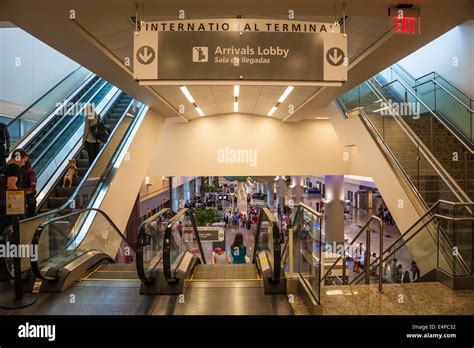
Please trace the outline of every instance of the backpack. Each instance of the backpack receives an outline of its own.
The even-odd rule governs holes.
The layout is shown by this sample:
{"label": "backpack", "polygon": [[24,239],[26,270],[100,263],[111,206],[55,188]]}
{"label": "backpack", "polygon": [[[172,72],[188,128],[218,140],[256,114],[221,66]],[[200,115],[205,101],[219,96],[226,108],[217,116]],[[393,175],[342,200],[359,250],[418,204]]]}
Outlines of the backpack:
{"label": "backpack", "polygon": [[108,134],[110,133],[109,129],[107,128],[101,120],[99,120],[97,124],[90,126],[90,130],[94,138],[104,143],[107,142],[108,138]]}

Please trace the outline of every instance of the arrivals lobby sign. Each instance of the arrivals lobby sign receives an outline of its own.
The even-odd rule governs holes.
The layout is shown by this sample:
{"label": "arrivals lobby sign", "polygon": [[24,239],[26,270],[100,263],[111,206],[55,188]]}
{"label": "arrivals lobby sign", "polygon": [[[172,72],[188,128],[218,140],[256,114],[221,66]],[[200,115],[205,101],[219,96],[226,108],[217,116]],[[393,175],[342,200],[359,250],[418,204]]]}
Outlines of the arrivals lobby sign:
{"label": "arrivals lobby sign", "polygon": [[142,22],[140,28],[134,35],[134,77],[143,85],[172,85],[198,83],[217,84],[262,84],[262,80],[272,84],[280,82],[284,84],[290,82],[294,85],[339,85],[347,79],[347,35],[340,32],[340,26],[329,23],[306,22],[289,20],[241,19],[220,19],[218,20],[186,20],[155,22]]}

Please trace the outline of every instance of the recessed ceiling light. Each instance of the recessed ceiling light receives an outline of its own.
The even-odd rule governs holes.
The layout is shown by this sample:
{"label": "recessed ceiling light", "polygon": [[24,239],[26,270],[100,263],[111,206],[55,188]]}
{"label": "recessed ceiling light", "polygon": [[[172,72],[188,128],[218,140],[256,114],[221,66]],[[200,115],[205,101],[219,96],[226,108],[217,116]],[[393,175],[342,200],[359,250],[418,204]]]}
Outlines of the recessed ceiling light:
{"label": "recessed ceiling light", "polygon": [[234,97],[238,97],[239,95],[240,90],[240,86],[238,85],[234,85]]}
{"label": "recessed ceiling light", "polygon": [[292,86],[288,86],[284,92],[278,100],[278,103],[283,103],[284,101],[292,91],[295,88]]}
{"label": "recessed ceiling light", "polygon": [[180,88],[182,92],[185,96],[189,102],[194,104],[195,102],[195,101],[187,88],[188,87],[182,86]]}
{"label": "recessed ceiling light", "polygon": [[200,107],[195,107],[195,109],[198,113],[200,116],[204,116],[204,114]]}
{"label": "recessed ceiling light", "polygon": [[267,115],[270,116],[272,116],[275,111],[276,111],[277,107],[278,106],[273,106],[272,108]]}

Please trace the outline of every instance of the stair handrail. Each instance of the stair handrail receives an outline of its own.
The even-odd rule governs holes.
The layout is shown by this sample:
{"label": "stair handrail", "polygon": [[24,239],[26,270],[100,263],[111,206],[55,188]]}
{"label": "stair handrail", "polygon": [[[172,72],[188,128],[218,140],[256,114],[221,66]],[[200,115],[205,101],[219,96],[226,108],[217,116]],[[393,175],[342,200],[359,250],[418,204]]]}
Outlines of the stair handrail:
{"label": "stair handrail", "polygon": [[[388,162],[393,168],[398,168],[395,172],[401,181],[405,191],[414,205],[417,212],[423,216],[420,219],[426,218],[428,212],[432,212],[436,203],[432,207],[428,207],[422,196],[406,173],[402,166],[385,141],[366,113],[363,107],[359,107],[347,112],[347,108],[339,97],[337,100],[337,104],[342,110],[346,117],[352,117],[355,111],[362,118],[363,122],[362,122],[369,132],[369,133],[377,144]],[[466,271],[468,268],[465,262],[459,254],[460,263]],[[447,242],[451,248],[453,247],[448,237]],[[472,212],[469,208],[465,208],[472,213]],[[448,201],[440,200],[440,202],[446,202]],[[413,193],[415,197],[411,197]]]}
{"label": "stair handrail", "polygon": [[[474,206],[474,202],[451,202],[443,200],[438,200],[434,205],[403,234],[398,237],[393,243],[382,252],[379,253],[380,255],[374,259],[370,266],[365,269],[354,278],[349,284],[355,283],[364,273],[369,271],[386,252],[386,251],[391,249],[397,243],[403,239],[405,241],[402,243],[385,257],[379,265],[379,268],[396,252],[405,245],[419,233],[430,223],[436,218],[453,221],[474,221],[474,217],[466,217],[456,218],[436,213],[432,214],[434,208],[439,208],[439,204],[447,204],[455,206]],[[422,221],[429,214],[431,214],[429,219],[422,224],[413,234],[406,239],[404,237]],[[457,256],[463,266],[467,274],[472,274],[459,253],[452,256]],[[449,239],[441,228],[437,231],[450,243]],[[382,272],[379,272],[379,279],[382,280]],[[438,252],[440,248],[437,242]]]}
{"label": "stair handrail", "polygon": [[[410,139],[414,145],[421,147],[422,151],[431,165],[460,202],[466,201],[470,202],[471,200],[467,194],[461,189],[457,183],[426,146],[406,123],[401,116],[390,107],[390,115],[392,115]],[[386,105],[390,105],[383,94],[378,91],[371,81],[366,81],[366,83],[375,95],[386,102]],[[412,96],[436,117],[436,115],[414,94],[404,85],[403,85]]]}

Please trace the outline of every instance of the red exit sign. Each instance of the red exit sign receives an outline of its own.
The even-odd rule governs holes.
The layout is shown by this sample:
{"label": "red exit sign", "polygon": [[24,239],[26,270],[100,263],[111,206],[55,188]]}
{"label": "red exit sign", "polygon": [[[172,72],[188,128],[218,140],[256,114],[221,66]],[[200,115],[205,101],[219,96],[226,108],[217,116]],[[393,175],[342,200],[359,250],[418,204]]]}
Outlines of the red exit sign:
{"label": "red exit sign", "polygon": [[402,7],[390,7],[389,10],[390,25],[392,26],[395,33],[413,35],[419,35],[421,32],[420,23],[421,19],[420,14],[420,9],[411,7],[410,8]]}
{"label": "red exit sign", "polygon": [[415,27],[415,23],[416,19],[415,17],[396,17],[395,20],[395,32],[397,33],[412,34],[417,34]]}

